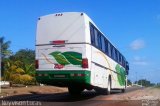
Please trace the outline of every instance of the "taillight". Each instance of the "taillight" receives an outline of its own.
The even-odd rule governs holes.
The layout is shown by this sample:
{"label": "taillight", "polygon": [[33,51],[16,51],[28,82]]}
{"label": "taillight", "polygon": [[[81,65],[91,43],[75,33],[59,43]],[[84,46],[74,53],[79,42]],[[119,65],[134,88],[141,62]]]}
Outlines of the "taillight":
{"label": "taillight", "polygon": [[86,58],[82,59],[82,68],[88,68],[88,60],[89,59]]}
{"label": "taillight", "polygon": [[35,68],[38,69],[39,67],[39,61],[37,60],[35,60]]}
{"label": "taillight", "polygon": [[55,41],[50,41],[50,44],[58,45],[59,44],[65,44],[65,40],[57,40]]}

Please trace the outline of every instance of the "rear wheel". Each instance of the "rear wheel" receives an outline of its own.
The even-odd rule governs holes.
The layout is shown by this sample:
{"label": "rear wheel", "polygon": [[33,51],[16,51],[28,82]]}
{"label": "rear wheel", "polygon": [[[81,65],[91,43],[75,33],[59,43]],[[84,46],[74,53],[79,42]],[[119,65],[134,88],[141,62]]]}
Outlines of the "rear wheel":
{"label": "rear wheel", "polygon": [[108,86],[106,90],[106,94],[109,95],[111,92],[111,79],[109,78],[108,82]]}
{"label": "rear wheel", "polygon": [[122,89],[121,92],[124,93],[125,93],[125,89]]}
{"label": "rear wheel", "polygon": [[84,89],[81,87],[73,86],[69,86],[68,89],[70,95],[80,95],[81,93]]}
{"label": "rear wheel", "polygon": [[102,88],[96,87],[95,90],[97,93],[104,95],[109,95],[111,92],[111,77],[109,77],[108,82],[108,87],[106,88]]}
{"label": "rear wheel", "polygon": [[108,82],[108,87],[104,89],[104,90],[103,94],[107,95],[111,94],[111,77],[109,77]]}
{"label": "rear wheel", "polygon": [[124,93],[125,93],[126,87],[126,82],[125,84],[125,88],[121,89],[121,92]]}

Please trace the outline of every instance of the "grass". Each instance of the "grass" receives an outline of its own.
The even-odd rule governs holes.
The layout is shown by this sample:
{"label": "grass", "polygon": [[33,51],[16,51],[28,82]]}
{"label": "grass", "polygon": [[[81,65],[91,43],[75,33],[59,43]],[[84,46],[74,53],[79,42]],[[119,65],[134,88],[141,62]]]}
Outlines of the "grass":
{"label": "grass", "polygon": [[160,90],[160,85],[156,85],[155,88],[159,88]]}

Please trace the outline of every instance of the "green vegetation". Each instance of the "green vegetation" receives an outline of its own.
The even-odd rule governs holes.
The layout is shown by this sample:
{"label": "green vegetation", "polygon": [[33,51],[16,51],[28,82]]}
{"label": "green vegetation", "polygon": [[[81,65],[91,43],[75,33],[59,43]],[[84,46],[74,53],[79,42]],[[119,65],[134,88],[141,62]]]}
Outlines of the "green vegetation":
{"label": "green vegetation", "polygon": [[155,87],[160,89],[160,83],[157,83],[155,86]]}
{"label": "green vegetation", "polygon": [[[12,53],[10,49],[9,51],[9,49],[11,42],[12,41],[5,41],[5,38],[4,37],[0,37],[1,53],[1,59],[3,62],[4,58],[9,57]],[[1,70],[3,70],[1,72],[2,77],[4,73],[4,71],[3,66]],[[1,62],[1,66],[5,65],[3,64],[5,63]]]}
{"label": "green vegetation", "polygon": [[130,85],[132,85],[132,83],[128,78],[127,83],[128,87]]}
{"label": "green vegetation", "polygon": [[2,37],[0,38],[0,42],[2,45],[2,72],[3,72],[2,76],[2,80],[8,81],[12,84],[22,84],[26,85],[31,84],[35,84],[35,76],[34,78],[35,72],[35,64],[34,62],[35,58],[35,54],[34,50],[26,49],[22,49],[17,52],[14,55],[9,49],[11,41],[4,42],[4,37]]}
{"label": "green vegetation", "polygon": [[160,89],[160,85],[158,86],[155,87]]}
{"label": "green vegetation", "polygon": [[4,37],[0,37],[1,50],[1,54],[2,58],[3,59],[8,56],[10,56],[12,53],[10,49],[9,51],[9,46],[10,48],[11,41],[6,41],[5,43],[5,38]]}
{"label": "green vegetation", "polygon": [[153,86],[156,84],[152,83],[149,81],[145,79],[141,79],[137,81],[135,81],[136,84],[141,85],[146,87]]}

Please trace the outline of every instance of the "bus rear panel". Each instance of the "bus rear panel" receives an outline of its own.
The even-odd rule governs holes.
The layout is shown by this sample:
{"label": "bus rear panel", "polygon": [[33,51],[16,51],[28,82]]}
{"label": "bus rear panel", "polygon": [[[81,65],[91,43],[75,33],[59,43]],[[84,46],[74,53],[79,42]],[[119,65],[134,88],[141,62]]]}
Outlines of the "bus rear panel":
{"label": "bus rear panel", "polygon": [[57,14],[53,14],[45,16],[39,18],[37,27],[36,46],[36,78],[39,83],[48,84],[50,85],[61,86],[80,85],[86,86],[90,85],[90,74],[91,74],[89,70],[89,56],[88,58],[86,52],[86,48],[85,25],[84,17],[82,14],[78,13],[66,13],[68,14],[63,13],[64,14],[60,13]]}

